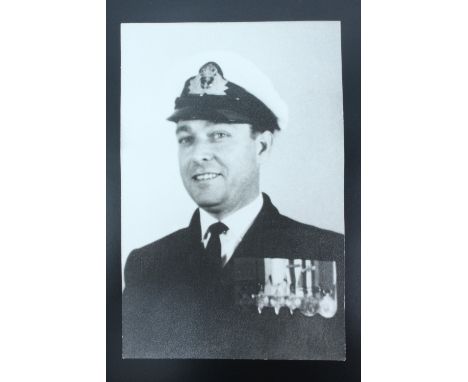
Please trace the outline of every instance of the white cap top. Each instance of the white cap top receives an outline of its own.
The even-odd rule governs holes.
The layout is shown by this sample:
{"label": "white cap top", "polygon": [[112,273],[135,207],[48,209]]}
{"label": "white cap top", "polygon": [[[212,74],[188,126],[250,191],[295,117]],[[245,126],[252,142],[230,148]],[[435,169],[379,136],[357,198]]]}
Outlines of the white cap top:
{"label": "white cap top", "polygon": [[260,100],[274,113],[278,120],[278,125],[282,131],[287,126],[288,118],[288,108],[286,104],[282,99],[271,81],[256,65],[237,54],[226,51],[204,51],[181,62],[176,63],[169,71],[175,74],[169,73],[170,78],[181,78],[181,81],[171,81],[178,85],[177,90],[173,94],[180,94],[180,85],[188,78],[192,77],[197,74],[199,69],[208,62],[216,62],[222,69],[224,77],[229,81],[243,88],[248,92]]}

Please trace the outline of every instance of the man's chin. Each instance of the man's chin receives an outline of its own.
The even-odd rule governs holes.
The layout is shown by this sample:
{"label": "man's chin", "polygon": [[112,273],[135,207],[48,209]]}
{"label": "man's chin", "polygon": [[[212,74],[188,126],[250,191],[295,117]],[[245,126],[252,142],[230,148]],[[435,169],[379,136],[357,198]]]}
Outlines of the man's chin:
{"label": "man's chin", "polygon": [[207,212],[216,213],[221,211],[222,209],[221,207],[221,203],[213,201],[201,201],[197,202],[197,204],[199,207],[207,211]]}
{"label": "man's chin", "polygon": [[221,208],[222,200],[219,196],[217,197],[213,195],[207,195],[199,196],[192,198],[199,207],[206,210],[210,212],[219,210]]}

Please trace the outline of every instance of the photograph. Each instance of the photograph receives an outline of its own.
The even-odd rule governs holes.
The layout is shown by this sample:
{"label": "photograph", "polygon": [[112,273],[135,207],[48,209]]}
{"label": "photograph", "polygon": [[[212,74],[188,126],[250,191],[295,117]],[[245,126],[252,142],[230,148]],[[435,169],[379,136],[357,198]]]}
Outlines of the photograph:
{"label": "photograph", "polygon": [[337,21],[284,21],[272,22],[121,23],[120,170],[122,297],[122,359],[230,359],[263,360],[346,360],[345,295],[344,135],[341,44],[341,23]]}

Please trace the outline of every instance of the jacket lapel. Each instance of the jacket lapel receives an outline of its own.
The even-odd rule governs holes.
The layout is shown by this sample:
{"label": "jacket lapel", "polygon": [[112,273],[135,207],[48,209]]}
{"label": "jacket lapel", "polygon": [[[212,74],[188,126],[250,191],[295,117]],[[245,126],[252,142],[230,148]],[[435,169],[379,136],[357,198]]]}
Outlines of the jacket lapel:
{"label": "jacket lapel", "polygon": [[260,238],[264,232],[268,231],[271,227],[276,225],[280,215],[276,207],[272,203],[268,195],[262,192],[264,202],[262,208],[251,226],[246,233],[231,257],[230,262],[231,262],[233,258],[246,257],[264,257],[264,253],[262,251],[256,250],[259,245],[261,245],[259,237]]}
{"label": "jacket lapel", "polygon": [[[262,257],[265,255],[259,251],[255,248],[260,245],[259,239],[265,231],[268,231],[271,227],[275,227],[280,216],[280,215],[277,209],[272,203],[268,195],[262,192],[263,200],[263,204],[262,208],[252,224],[235,250],[229,262],[230,263],[233,258],[244,257]],[[194,252],[199,252],[203,250],[203,246],[201,242],[201,237],[200,216],[199,209],[197,209],[192,216],[188,229],[190,246]]]}

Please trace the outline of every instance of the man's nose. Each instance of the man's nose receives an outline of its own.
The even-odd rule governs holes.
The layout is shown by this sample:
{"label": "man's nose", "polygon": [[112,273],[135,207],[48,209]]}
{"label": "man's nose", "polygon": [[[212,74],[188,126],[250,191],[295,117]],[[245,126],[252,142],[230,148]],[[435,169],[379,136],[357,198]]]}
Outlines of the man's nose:
{"label": "man's nose", "polygon": [[211,145],[207,142],[198,142],[193,146],[192,159],[197,162],[204,162],[213,159],[214,154]]}

